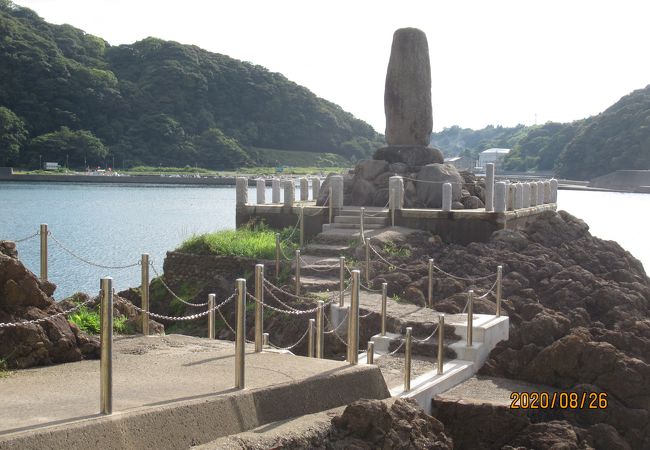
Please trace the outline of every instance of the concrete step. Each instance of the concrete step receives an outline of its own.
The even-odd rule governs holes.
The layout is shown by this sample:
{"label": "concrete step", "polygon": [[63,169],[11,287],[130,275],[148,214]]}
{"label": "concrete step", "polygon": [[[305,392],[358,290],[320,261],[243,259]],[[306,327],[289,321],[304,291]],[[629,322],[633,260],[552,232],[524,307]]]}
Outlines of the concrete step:
{"label": "concrete step", "polygon": [[[301,275],[303,276],[312,275],[316,277],[330,277],[339,276],[340,270],[340,262],[338,257],[324,257],[316,255],[302,254]],[[292,271],[295,271],[295,260],[292,264]]]}
{"label": "concrete step", "polygon": [[[345,229],[360,230],[360,224],[350,223],[334,223],[330,224],[326,224],[322,225],[322,231],[328,231],[334,229]],[[364,224],[364,230],[369,230],[385,228],[387,224]]]}
{"label": "concrete step", "polygon": [[[380,207],[365,207],[365,215],[369,217],[372,216],[379,217],[381,216],[388,217],[390,212],[388,209],[384,209]],[[348,216],[360,216],[361,212],[359,207],[355,207],[347,206],[349,207],[344,207],[339,211],[339,215]]]}
{"label": "concrete step", "polygon": [[301,273],[301,286],[303,290],[310,291],[338,291],[339,287],[339,280],[338,278],[308,275],[303,276]]}
{"label": "concrete step", "polygon": [[[360,216],[345,216],[339,215],[334,218],[334,223],[351,223],[359,225],[361,221]],[[364,225],[375,224],[387,225],[389,221],[388,222],[388,217],[364,217]]]}
{"label": "concrete step", "polygon": [[330,257],[335,257],[344,256],[350,249],[350,245],[330,244],[322,244],[314,243],[309,245],[304,249],[304,253],[315,256]]}
{"label": "concrete step", "polygon": [[314,242],[318,244],[326,244],[330,245],[334,244],[351,246],[350,244],[359,240],[359,231],[352,229],[329,229],[320,233],[314,238]]}

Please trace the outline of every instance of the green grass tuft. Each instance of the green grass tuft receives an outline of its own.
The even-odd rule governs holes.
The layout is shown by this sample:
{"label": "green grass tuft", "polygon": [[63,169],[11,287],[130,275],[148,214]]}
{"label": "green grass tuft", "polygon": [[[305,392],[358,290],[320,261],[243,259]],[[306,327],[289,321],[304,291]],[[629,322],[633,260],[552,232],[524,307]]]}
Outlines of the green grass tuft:
{"label": "green grass tuft", "polygon": [[[99,334],[101,321],[100,316],[98,311],[90,310],[86,306],[82,306],[74,313],[70,315],[68,320],[73,323],[74,323],[83,331],[90,334]],[[127,324],[127,319],[124,315],[120,317],[115,317],[113,323],[113,331],[120,334],[126,334],[129,330]]]}
{"label": "green grass tuft", "polygon": [[[247,227],[234,230],[226,230],[193,236],[184,241],[176,251],[193,254],[206,255],[236,256],[259,259],[275,259],[275,231],[269,229],[263,225],[258,225],[253,227]],[[292,242],[282,244],[285,253],[289,254],[293,247]],[[281,239],[289,235],[290,231],[282,230]]]}

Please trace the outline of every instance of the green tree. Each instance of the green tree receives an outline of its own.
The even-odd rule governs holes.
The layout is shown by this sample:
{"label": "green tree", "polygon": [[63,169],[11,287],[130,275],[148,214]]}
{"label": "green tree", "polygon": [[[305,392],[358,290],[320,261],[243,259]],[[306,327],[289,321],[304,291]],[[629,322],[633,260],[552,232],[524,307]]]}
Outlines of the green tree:
{"label": "green tree", "polygon": [[66,127],[62,127],[57,131],[44,134],[32,139],[27,147],[27,160],[32,167],[36,166],[39,161],[44,162],[57,162],[63,165],[67,160],[71,167],[82,167],[84,163],[90,166],[103,165],[108,154],[108,148],[96,137],[90,131],[84,130],[73,131]]}
{"label": "green tree", "polygon": [[199,154],[199,163],[205,167],[217,169],[232,169],[252,164],[253,162],[244,150],[235,139],[227,136],[220,130],[216,128],[211,128],[203,133],[196,139],[195,146]]}
{"label": "green tree", "polygon": [[0,107],[0,166],[8,166],[16,163],[20,154],[21,149],[26,141],[28,136],[24,122],[8,108]]}

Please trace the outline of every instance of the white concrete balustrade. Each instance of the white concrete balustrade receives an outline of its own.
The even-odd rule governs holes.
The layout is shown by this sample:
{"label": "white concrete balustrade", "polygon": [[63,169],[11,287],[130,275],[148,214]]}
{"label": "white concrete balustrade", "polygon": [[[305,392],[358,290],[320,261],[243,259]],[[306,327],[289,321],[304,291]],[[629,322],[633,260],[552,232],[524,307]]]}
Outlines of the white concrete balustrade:
{"label": "white concrete balustrade", "polygon": [[451,183],[444,183],[442,187],[442,211],[451,211],[452,207],[452,187]]}
{"label": "white concrete balustrade", "polygon": [[236,177],[236,206],[242,206],[248,204],[248,179],[244,177]]}
{"label": "white concrete balustrade", "polygon": [[265,193],[266,195],[266,183],[264,179],[260,178],[259,177],[256,181],[257,204],[265,204],[266,202]]}

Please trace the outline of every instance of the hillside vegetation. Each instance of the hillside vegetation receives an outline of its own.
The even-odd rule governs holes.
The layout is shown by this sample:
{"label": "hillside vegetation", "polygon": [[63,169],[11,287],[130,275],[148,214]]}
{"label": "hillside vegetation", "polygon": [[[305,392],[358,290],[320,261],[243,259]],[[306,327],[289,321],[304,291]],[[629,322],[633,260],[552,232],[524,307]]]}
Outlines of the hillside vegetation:
{"label": "hillside vegetation", "polygon": [[602,113],[592,117],[570,123],[548,122],[542,125],[509,127],[489,126],[480,130],[463,129],[455,126],[432,135],[432,144],[442,149],[447,156],[463,154],[477,157],[478,153],[492,147],[499,147],[513,149],[504,161],[505,169],[516,171],[553,171],[560,177],[587,180],[619,169],[650,169],[650,86],[630,93]]}
{"label": "hillside vegetation", "polygon": [[74,167],[103,165],[114,160],[117,166],[151,165],[194,166],[222,169],[256,164],[262,156],[252,147],[337,154],[348,160],[363,158],[379,146],[379,136],[369,125],[283,76],[262,67],[187,45],[150,38],[128,45],[112,46],[102,39],[68,25],[50,25],[31,10],[0,0],[0,154],[0,165],[37,166],[39,160],[65,162]]}

